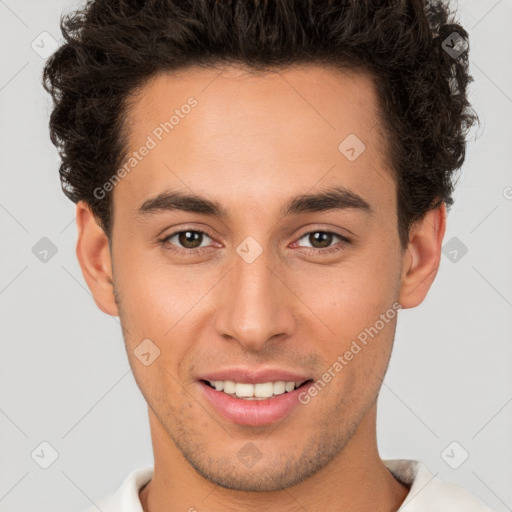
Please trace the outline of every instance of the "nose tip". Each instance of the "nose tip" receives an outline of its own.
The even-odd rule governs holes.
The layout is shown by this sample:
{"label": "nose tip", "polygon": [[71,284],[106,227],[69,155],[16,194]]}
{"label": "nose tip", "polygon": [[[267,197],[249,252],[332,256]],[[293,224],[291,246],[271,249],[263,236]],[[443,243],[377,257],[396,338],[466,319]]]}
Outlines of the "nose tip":
{"label": "nose tip", "polygon": [[270,342],[275,342],[290,335],[293,329],[293,316],[285,296],[287,290],[266,263],[265,256],[261,255],[259,259],[250,264],[240,260],[238,267],[228,279],[222,303],[217,314],[217,332],[226,338],[234,339],[246,349],[252,351],[260,351]]}

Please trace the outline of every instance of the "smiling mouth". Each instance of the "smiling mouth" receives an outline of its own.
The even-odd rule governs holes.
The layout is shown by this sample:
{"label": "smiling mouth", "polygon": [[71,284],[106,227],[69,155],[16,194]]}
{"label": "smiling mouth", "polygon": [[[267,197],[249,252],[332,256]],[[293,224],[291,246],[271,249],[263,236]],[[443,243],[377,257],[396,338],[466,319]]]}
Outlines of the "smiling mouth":
{"label": "smiling mouth", "polygon": [[202,380],[202,382],[211,388],[235,398],[246,400],[267,400],[274,397],[294,391],[309,383],[314,379],[308,379],[301,382],[294,382],[276,381],[252,384],[229,381],[214,381]]}

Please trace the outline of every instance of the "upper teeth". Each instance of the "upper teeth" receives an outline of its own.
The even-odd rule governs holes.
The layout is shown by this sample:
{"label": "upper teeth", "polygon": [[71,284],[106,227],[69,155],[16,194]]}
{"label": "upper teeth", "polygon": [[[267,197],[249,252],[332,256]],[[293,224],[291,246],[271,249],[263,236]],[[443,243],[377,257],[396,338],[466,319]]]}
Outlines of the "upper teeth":
{"label": "upper teeth", "polygon": [[268,398],[273,395],[277,395],[292,391],[302,383],[300,382],[291,382],[279,381],[253,384],[247,383],[240,383],[232,381],[207,381],[218,391],[222,391],[228,394],[234,394],[238,397],[247,397]]}

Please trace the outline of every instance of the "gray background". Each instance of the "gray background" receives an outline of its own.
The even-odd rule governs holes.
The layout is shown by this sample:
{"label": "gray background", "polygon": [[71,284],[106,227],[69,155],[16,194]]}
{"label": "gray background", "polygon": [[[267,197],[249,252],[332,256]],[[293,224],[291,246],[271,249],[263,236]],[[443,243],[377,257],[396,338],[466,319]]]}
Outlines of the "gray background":
{"label": "gray background", "polygon": [[[61,0],[30,1],[0,0],[0,109],[1,188],[0,193],[1,252],[0,297],[1,312],[0,401],[0,511],[79,511],[116,489],[131,470],[153,463],[145,403],[131,374],[117,318],[108,317],[96,307],[85,284],[75,256],[76,231],[73,205],[61,192],[58,177],[58,156],[49,139],[47,126],[50,102],[40,83],[44,51],[51,47],[51,37],[60,41],[59,14],[81,3]],[[419,458],[437,477],[461,484],[498,511],[512,510],[512,256],[512,140],[512,0],[460,0],[459,18],[470,34],[473,82],[470,98],[481,119],[482,129],[473,131],[443,243],[465,245],[468,252],[451,262],[451,244],[442,259],[439,273],[426,300],[418,308],[401,312],[392,360],[380,394],[378,438],[382,458]],[[51,240],[58,252],[43,262],[31,251],[43,236]],[[46,440],[59,454],[55,462],[45,470],[39,464],[49,461],[50,449],[43,447],[45,457],[30,456]],[[469,458],[457,469],[450,468],[461,460],[467,450]]]}

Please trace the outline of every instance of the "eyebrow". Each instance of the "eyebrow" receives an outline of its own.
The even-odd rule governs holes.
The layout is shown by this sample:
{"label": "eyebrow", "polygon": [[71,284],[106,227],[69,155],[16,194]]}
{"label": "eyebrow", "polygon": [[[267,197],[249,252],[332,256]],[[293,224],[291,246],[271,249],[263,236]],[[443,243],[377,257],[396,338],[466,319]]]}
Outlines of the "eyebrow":
{"label": "eyebrow", "polygon": [[[280,215],[283,217],[305,213],[335,210],[354,209],[366,214],[373,215],[374,211],[370,204],[360,196],[342,186],[334,186],[314,194],[302,194],[292,198],[281,210]],[[176,191],[167,191],[145,201],[137,210],[138,216],[144,216],[157,213],[176,210],[224,218],[229,218],[229,212],[218,202],[196,194]]]}

